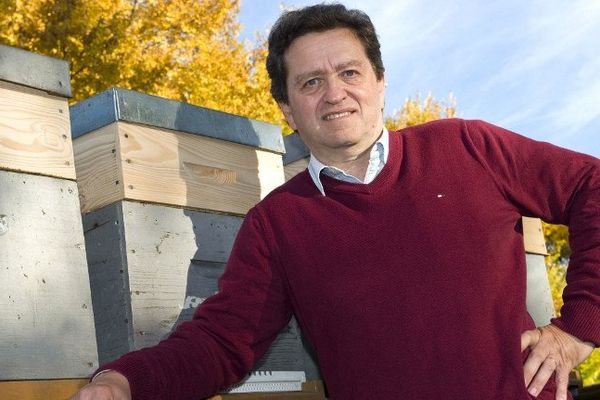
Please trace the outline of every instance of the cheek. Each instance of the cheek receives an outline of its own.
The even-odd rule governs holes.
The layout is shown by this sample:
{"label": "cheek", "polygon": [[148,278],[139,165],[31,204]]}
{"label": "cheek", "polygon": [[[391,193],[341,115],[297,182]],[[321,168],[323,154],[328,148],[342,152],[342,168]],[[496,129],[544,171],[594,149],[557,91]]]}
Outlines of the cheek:
{"label": "cheek", "polygon": [[301,124],[305,124],[304,125],[313,123],[313,122],[317,113],[316,109],[316,105],[312,103],[305,102],[298,107],[294,115],[297,124]]}

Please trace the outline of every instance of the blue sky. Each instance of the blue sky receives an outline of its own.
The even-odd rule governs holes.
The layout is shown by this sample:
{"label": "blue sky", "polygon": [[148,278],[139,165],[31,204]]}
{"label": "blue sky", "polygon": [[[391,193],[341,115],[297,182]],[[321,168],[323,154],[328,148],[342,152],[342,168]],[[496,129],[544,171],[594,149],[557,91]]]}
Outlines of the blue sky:
{"label": "blue sky", "polygon": [[[406,99],[420,93],[422,98],[431,92],[438,100],[446,100],[450,92],[455,95],[460,117],[484,119],[529,137],[600,157],[600,1],[595,0],[371,0],[343,1],[348,7],[361,9],[370,15],[378,31],[381,43],[387,83],[386,114],[392,114]],[[243,27],[241,38],[252,40],[256,31],[266,35],[282,6],[291,7],[315,3],[310,1],[281,2],[277,0],[242,0],[239,20]]]}

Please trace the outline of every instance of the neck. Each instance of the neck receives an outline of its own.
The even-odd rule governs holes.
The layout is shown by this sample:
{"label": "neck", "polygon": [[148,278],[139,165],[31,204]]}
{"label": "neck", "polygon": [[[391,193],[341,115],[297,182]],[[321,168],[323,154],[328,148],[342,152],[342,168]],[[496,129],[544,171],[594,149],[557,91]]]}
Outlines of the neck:
{"label": "neck", "polygon": [[338,148],[333,151],[327,152],[323,154],[315,153],[313,154],[322,164],[335,167],[350,175],[354,176],[362,180],[365,176],[367,171],[370,159],[371,151],[376,142],[380,138],[381,134],[380,132],[366,148],[357,150],[356,148]]}
{"label": "neck", "polygon": [[371,146],[360,154],[354,157],[342,158],[334,160],[330,160],[322,161],[325,165],[329,165],[337,168],[343,171],[347,174],[351,175],[363,180],[366,174],[368,167],[372,146]]}

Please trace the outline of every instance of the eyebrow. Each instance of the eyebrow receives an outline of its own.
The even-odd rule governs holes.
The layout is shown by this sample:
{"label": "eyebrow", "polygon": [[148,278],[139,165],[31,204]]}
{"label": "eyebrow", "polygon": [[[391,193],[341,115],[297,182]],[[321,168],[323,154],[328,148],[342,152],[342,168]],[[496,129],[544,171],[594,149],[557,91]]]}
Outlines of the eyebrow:
{"label": "eyebrow", "polygon": [[[303,82],[312,77],[324,75],[326,74],[326,71],[322,69],[318,69],[302,74],[295,77],[294,81],[296,85],[301,85]],[[335,71],[338,72],[346,69],[350,67],[361,67],[364,63],[358,60],[349,60],[349,61],[341,63],[335,66]]]}

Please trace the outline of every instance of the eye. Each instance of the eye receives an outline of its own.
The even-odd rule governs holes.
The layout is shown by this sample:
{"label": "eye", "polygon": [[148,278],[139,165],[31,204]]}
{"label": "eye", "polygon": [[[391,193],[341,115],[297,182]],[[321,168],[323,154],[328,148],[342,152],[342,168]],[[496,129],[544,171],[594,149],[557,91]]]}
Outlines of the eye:
{"label": "eye", "polygon": [[317,78],[313,78],[306,81],[303,86],[307,88],[309,88],[314,87],[318,85],[319,81]]}
{"label": "eye", "polygon": [[358,75],[358,71],[354,70],[345,70],[340,74],[345,78],[350,78],[354,77]]}

